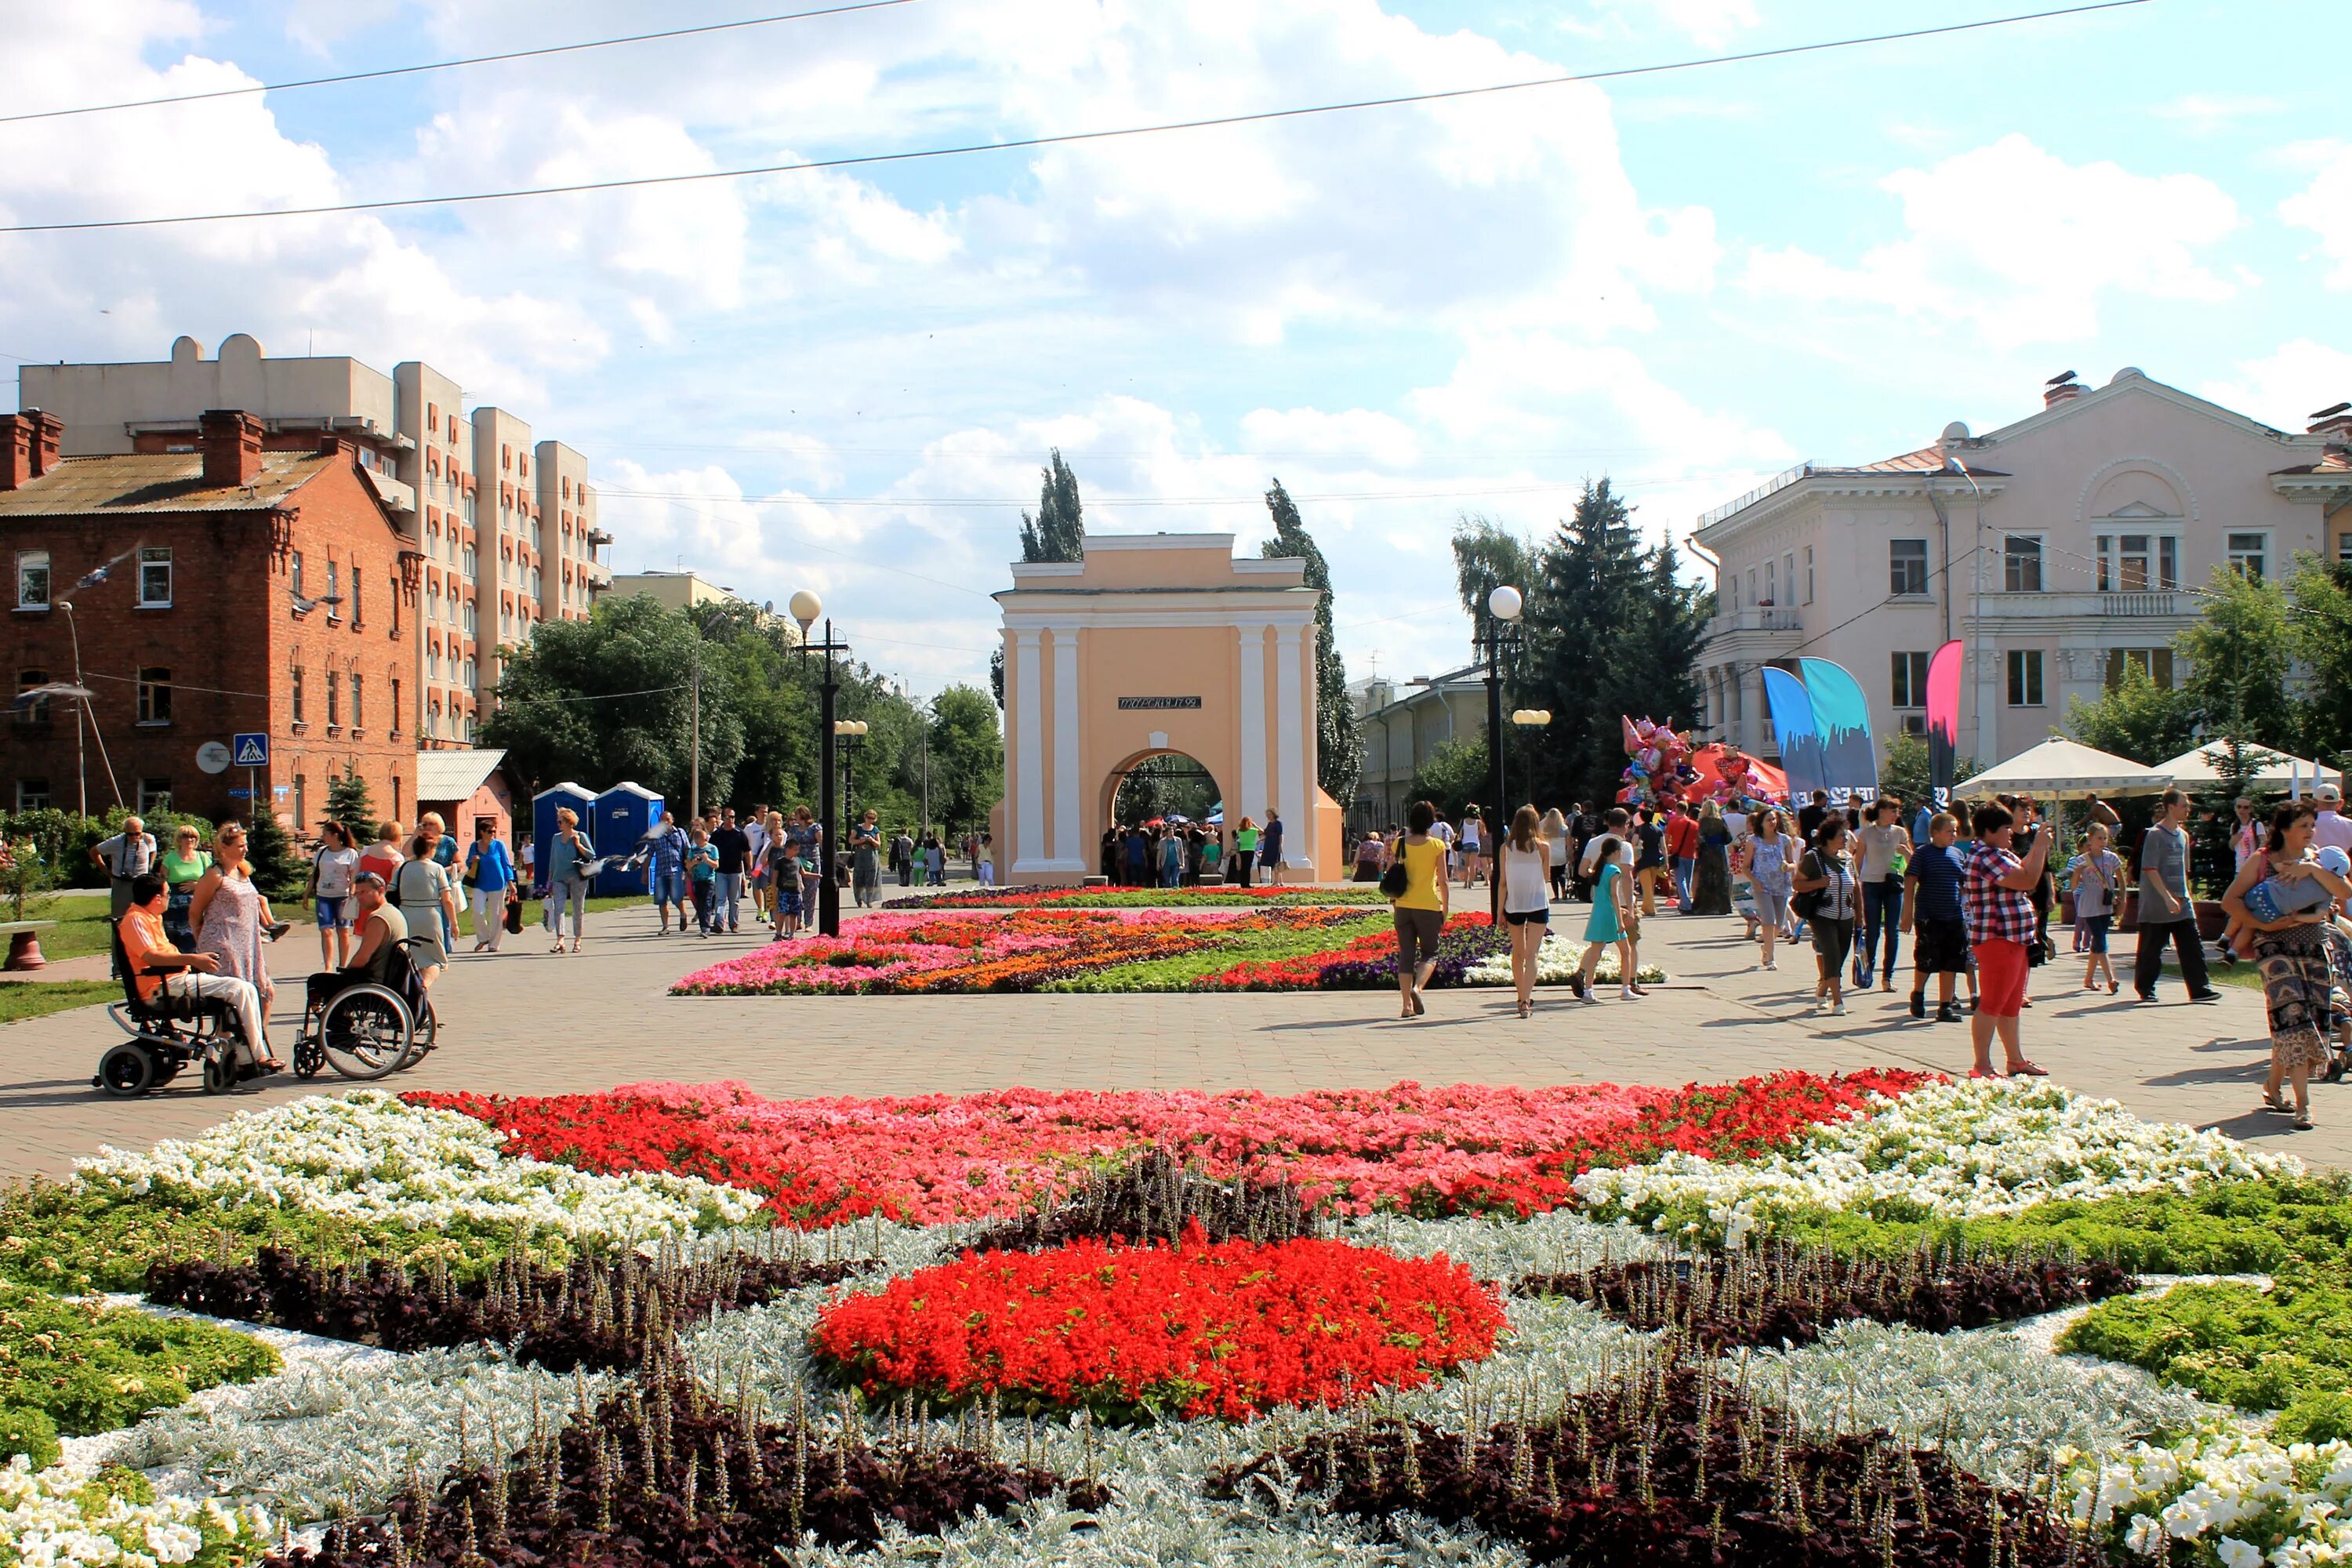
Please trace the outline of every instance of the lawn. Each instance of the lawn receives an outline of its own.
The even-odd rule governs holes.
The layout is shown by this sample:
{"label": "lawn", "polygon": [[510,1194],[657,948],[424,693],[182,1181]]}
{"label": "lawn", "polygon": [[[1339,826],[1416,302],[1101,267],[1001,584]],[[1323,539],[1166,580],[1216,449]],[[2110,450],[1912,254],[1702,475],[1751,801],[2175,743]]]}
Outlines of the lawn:
{"label": "lawn", "polygon": [[111,981],[28,981],[0,984],[0,1024],[11,1023],[65,1010],[122,999],[121,984]]}

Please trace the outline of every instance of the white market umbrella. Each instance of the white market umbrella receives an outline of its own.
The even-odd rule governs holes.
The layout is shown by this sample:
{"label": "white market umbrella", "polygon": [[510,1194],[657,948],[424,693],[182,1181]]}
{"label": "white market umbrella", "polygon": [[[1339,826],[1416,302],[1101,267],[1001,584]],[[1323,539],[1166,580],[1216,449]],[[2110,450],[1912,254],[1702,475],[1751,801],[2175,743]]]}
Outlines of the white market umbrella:
{"label": "white market umbrella", "polygon": [[2103,797],[2158,794],[2168,786],[2172,776],[2164,769],[2151,768],[2068,739],[2054,736],[1978,774],[1956,787],[1956,798],[1979,802],[2000,794],[2024,795],[2037,799],[2080,799],[2095,795]]}
{"label": "white market umbrella", "polygon": [[[2308,796],[2319,783],[2342,783],[2340,773],[2330,777],[2319,763],[2272,748],[2248,742],[2245,748],[2246,759],[2254,769],[2253,786],[2267,792],[2285,793],[2297,783]],[[2219,786],[2222,778],[2221,768],[2228,762],[2228,739],[2204,742],[2157,766],[2171,774],[2175,784],[2192,792]]]}

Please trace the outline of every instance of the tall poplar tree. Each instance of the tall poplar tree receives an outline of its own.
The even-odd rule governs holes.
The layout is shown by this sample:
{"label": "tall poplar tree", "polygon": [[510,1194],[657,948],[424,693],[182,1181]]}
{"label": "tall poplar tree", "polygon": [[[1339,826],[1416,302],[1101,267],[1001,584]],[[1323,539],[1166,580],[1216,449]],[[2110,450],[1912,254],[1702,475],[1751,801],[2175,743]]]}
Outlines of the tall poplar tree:
{"label": "tall poplar tree", "polygon": [[[1076,562],[1083,558],[1083,509],[1077,480],[1057,448],[1052,448],[1048,465],[1041,470],[1041,489],[1038,511],[1034,515],[1024,510],[1021,516],[1022,562]],[[1004,664],[1002,646],[991,653],[991,685],[997,706],[1002,710],[1004,700]]]}
{"label": "tall poplar tree", "polygon": [[1304,559],[1304,585],[1322,591],[1317,613],[1318,784],[1343,809],[1351,802],[1360,771],[1361,738],[1349,694],[1343,660],[1336,647],[1331,583],[1328,564],[1278,477],[1265,497],[1276,534],[1262,543],[1261,556]]}

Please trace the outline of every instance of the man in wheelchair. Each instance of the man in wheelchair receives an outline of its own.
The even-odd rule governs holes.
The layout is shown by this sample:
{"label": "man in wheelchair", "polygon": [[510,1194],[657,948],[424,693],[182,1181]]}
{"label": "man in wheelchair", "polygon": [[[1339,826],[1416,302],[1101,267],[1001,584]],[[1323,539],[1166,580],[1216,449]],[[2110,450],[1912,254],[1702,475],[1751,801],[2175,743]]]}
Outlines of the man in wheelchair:
{"label": "man in wheelchair", "polygon": [[209,1001],[224,1005],[236,1014],[241,1035],[241,1076],[258,1077],[283,1070],[283,1064],[261,1054],[267,1041],[266,1023],[258,991],[248,981],[215,973],[218,962],[215,955],[181,953],[166,934],[162,921],[168,897],[163,879],[151,872],[131,879],[129,906],[116,929],[141,1005],[156,1009],[173,1003],[194,1010]]}
{"label": "man in wheelchair", "polygon": [[353,883],[359,945],[347,966],[313,973],[307,982],[307,1011],[312,1017],[337,994],[355,984],[371,984],[387,986],[401,994],[411,989],[406,984],[406,966],[399,963],[408,933],[404,912],[385,901],[386,883],[381,875],[370,869],[357,874]]}

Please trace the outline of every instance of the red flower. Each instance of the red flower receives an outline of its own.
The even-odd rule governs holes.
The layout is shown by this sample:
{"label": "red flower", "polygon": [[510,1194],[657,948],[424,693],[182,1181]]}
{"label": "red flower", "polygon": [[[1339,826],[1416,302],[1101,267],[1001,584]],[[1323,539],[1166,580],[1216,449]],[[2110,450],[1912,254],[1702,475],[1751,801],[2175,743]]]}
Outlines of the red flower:
{"label": "red flower", "polygon": [[1016,1411],[1035,1405],[1087,1407],[1116,1420],[1164,1416],[1245,1418],[1278,1404],[1340,1405],[1369,1398],[1377,1384],[1407,1389],[1490,1352],[1506,1319],[1494,1294],[1443,1255],[1424,1261],[1328,1240],[1207,1243],[1196,1226],[1174,1247],[1087,1241],[1041,1253],[989,1252],[899,1278],[877,1293],[847,1296],[826,1310],[811,1336],[812,1349],[847,1369],[869,1398],[900,1392],[949,1407],[995,1393]]}

